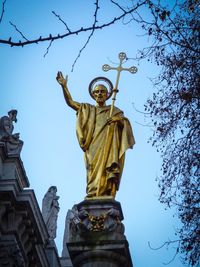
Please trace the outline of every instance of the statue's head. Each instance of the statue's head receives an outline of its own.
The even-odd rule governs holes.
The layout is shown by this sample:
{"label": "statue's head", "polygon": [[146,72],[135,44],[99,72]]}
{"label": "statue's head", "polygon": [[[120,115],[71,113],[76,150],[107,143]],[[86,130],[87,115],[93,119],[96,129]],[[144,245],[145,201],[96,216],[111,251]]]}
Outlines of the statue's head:
{"label": "statue's head", "polygon": [[[96,77],[90,82],[89,86],[88,90],[89,89],[90,96],[95,100],[98,106],[101,106],[105,105],[106,100],[108,100],[112,95],[113,91],[113,87],[112,83],[108,78],[104,77]],[[98,83],[100,81],[103,83]]]}
{"label": "statue's head", "polygon": [[18,122],[17,121],[17,117],[16,119],[17,115],[17,110],[13,109],[9,111],[8,114],[12,121]]}
{"label": "statue's head", "polygon": [[55,192],[56,194],[57,190],[57,187],[55,186],[51,186],[48,190],[48,192]]}
{"label": "statue's head", "polygon": [[102,84],[97,84],[94,88],[92,92],[94,98],[99,106],[103,106],[108,97],[108,91],[106,87],[107,86],[105,86]]}

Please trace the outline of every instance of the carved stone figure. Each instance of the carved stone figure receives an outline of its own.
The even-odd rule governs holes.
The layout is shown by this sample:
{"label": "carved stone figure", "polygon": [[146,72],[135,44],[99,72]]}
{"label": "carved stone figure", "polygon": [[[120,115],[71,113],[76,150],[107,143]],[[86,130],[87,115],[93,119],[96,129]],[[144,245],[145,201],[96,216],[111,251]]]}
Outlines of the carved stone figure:
{"label": "carved stone figure", "polygon": [[64,78],[61,72],[58,72],[57,77],[57,81],[62,87],[65,99],[68,106],[69,106],[77,112],[77,135],[80,146],[84,152],[87,175],[87,198],[90,199],[97,197],[110,197],[114,198],[119,187],[124,164],[125,154],[126,150],[133,147],[134,143],[134,139],[131,126],[127,118],[125,118],[122,111],[116,107],[112,107],[112,116],[110,116],[110,112],[111,106],[106,106],[106,101],[110,96],[110,95],[106,86],[102,84],[98,84],[91,89],[90,93],[96,102],[96,106],[85,103],[81,104],[73,100],[67,87],[67,79]]}
{"label": "carved stone figure", "polygon": [[66,216],[65,221],[65,227],[63,240],[63,244],[62,257],[64,257],[68,256],[68,252],[66,248],[66,243],[69,242],[71,231],[70,232],[71,221],[72,221],[74,217],[74,213],[72,209],[69,209]]}
{"label": "carved stone figure", "polygon": [[57,222],[58,214],[59,210],[60,210],[58,201],[59,197],[59,196],[56,195],[57,191],[57,190],[56,186],[51,186],[48,190],[43,199],[42,204],[42,213],[45,224],[46,224],[49,235],[49,239],[52,240],[56,238]]}
{"label": "carved stone figure", "polygon": [[79,211],[78,213],[77,205],[75,205],[72,207],[73,208],[68,210],[65,221],[65,228],[63,242],[63,247],[62,256],[66,256],[67,253],[66,248],[66,243],[73,238],[72,237],[73,233],[77,231],[81,228],[81,223],[82,225],[81,218],[79,216]]}
{"label": "carved stone figure", "polygon": [[14,127],[13,122],[17,122],[17,110],[11,110],[8,112],[8,116],[4,116],[0,118],[0,142],[4,142],[6,146],[7,152],[10,155],[17,155],[17,157],[20,153],[23,145],[23,141],[19,139],[19,133],[17,133],[13,134]]}
{"label": "carved stone figure", "polygon": [[66,218],[65,232],[65,236],[64,240],[65,244],[70,240],[73,239],[73,235],[77,232],[80,234],[87,232],[99,232],[103,231],[108,232],[113,232],[113,231],[124,234],[124,226],[121,221],[120,219],[120,215],[118,210],[114,208],[111,208],[107,211],[103,213],[98,214],[98,215],[90,213],[88,211],[84,209],[80,211],[78,211],[77,206],[76,204],[72,209],[68,211]]}

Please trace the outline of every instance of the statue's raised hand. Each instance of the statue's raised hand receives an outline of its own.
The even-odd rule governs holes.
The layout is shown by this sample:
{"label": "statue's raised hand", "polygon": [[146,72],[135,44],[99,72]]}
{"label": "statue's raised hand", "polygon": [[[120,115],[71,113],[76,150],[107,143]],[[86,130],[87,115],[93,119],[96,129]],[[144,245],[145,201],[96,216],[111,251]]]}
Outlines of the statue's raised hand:
{"label": "statue's raised hand", "polygon": [[65,77],[67,78],[64,78],[62,72],[60,71],[58,71],[56,79],[61,86],[66,87],[67,85],[68,76]]}

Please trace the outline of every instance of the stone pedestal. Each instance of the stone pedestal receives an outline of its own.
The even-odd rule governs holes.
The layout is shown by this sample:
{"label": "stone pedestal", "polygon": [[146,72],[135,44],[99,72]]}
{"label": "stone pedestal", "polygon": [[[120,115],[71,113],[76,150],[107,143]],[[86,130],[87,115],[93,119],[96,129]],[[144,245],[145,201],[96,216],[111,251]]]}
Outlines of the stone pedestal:
{"label": "stone pedestal", "polygon": [[111,199],[100,199],[98,200],[86,200],[74,206],[71,212],[68,229],[68,234],[67,245],[73,266],[78,267],[133,267],[129,250],[128,243],[124,234],[124,225],[122,224],[123,216],[120,203]]}

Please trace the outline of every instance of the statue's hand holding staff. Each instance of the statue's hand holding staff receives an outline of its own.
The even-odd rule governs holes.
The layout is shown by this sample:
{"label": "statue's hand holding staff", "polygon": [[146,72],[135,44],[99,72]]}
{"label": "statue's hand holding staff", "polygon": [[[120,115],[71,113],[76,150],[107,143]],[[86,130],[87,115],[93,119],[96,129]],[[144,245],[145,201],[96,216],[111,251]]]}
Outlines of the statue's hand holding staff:
{"label": "statue's hand holding staff", "polygon": [[111,116],[113,117],[109,117],[106,122],[108,124],[114,123],[117,122],[121,124],[122,126],[123,124],[123,118],[119,116]]}

